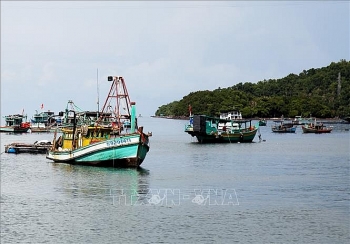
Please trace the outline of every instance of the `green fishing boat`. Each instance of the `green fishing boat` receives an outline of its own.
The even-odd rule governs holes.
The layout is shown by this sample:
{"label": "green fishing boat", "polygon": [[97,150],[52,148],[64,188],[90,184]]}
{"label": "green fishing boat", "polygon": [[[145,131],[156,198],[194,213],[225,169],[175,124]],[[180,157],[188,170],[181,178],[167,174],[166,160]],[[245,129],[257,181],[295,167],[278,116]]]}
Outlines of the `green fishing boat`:
{"label": "green fishing boat", "polygon": [[[58,163],[80,164],[85,165],[112,167],[139,167],[144,160],[149,149],[149,137],[151,134],[143,132],[143,128],[137,125],[135,102],[131,102],[123,78],[121,77],[108,77],[108,80],[112,82],[111,88],[98,120],[94,124],[78,125],[75,111],[72,110],[73,114],[73,127],[62,128],[62,135],[56,139],[57,133],[54,134],[53,144],[46,157],[51,160]],[[122,126],[126,121],[130,121],[130,128],[127,130]]]}
{"label": "green fishing boat", "polygon": [[259,124],[253,125],[251,120],[234,120],[224,119],[202,115],[194,115],[190,117],[189,123],[185,126],[185,132],[189,134],[193,137],[196,137],[199,143],[225,143],[252,142],[258,130]]}

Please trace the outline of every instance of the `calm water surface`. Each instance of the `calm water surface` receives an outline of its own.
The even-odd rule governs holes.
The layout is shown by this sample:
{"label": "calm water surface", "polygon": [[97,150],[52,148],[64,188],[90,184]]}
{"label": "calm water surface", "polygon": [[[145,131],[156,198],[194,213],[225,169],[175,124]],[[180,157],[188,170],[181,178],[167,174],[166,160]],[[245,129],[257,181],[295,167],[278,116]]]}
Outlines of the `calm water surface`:
{"label": "calm water surface", "polygon": [[349,243],[350,170],[349,125],[335,125],[331,134],[303,134],[299,127],[296,134],[275,134],[271,132],[271,124],[260,128],[262,142],[255,138],[255,143],[243,144],[222,144],[200,145],[189,135],[183,132],[186,121],[151,118],[139,118],[139,124],[144,125],[145,131],[152,131],[151,148],[140,169],[124,169],[102,168],[52,163],[42,155],[20,154],[16,155],[4,153],[4,145],[14,142],[32,142],[43,139],[52,140],[54,134],[25,134],[19,135],[1,134],[1,243],[276,243]]}

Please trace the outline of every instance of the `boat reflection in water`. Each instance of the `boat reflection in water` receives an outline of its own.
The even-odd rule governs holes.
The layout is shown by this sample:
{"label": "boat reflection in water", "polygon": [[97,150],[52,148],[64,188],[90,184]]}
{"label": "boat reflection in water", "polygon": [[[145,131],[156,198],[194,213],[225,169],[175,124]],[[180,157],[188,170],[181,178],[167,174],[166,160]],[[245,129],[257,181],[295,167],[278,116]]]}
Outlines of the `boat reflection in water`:
{"label": "boat reflection in water", "polygon": [[[56,188],[55,192],[61,193],[68,196],[68,198],[73,197],[81,199],[85,198],[89,199],[93,198],[98,199],[105,199],[115,205],[134,205],[147,203],[151,196],[149,196],[149,171],[141,167],[135,169],[129,168],[116,168],[94,167],[56,163],[51,163],[55,176],[61,176],[56,179]],[[68,181],[67,179],[72,179]]]}

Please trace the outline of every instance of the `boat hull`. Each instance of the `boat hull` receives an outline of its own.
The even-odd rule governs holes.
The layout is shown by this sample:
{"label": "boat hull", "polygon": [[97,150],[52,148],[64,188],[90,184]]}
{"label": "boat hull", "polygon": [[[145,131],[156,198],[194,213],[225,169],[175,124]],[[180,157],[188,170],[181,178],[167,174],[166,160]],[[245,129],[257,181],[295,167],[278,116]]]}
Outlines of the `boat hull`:
{"label": "boat hull", "polygon": [[48,127],[30,127],[30,131],[33,133],[50,133],[55,132],[56,128]]}
{"label": "boat hull", "polygon": [[136,167],[140,166],[149,150],[149,145],[141,140],[140,135],[134,135],[132,136],[127,136],[119,137],[96,143],[91,144],[87,146],[72,150],[61,151],[57,150],[49,150],[46,158],[53,160],[54,162],[63,163],[109,167]]}
{"label": "boat hull", "polygon": [[196,137],[199,143],[247,143],[252,142],[257,132],[257,128],[248,132],[244,132],[226,133],[217,134],[209,135],[201,133],[191,131],[187,131],[187,134],[188,133],[194,137]]}
{"label": "boat hull", "polygon": [[251,120],[230,120],[221,118],[217,118],[204,115],[194,115],[190,117],[189,124],[185,128],[185,132],[189,134],[193,137],[196,137],[199,143],[229,143],[248,142],[252,142],[257,132],[259,127],[258,125],[254,126],[251,124]]}
{"label": "boat hull", "polygon": [[310,128],[303,126],[302,127],[303,133],[311,133],[320,134],[325,133],[329,133],[333,130],[330,128],[326,128],[318,129]]}
{"label": "boat hull", "polygon": [[0,132],[15,133],[24,133],[28,132],[29,128],[17,127],[6,126],[2,126],[1,128],[0,126]]}
{"label": "boat hull", "polygon": [[295,133],[296,131],[296,127],[293,127],[289,128],[282,128],[280,129],[276,128],[272,128],[272,132],[279,133]]}

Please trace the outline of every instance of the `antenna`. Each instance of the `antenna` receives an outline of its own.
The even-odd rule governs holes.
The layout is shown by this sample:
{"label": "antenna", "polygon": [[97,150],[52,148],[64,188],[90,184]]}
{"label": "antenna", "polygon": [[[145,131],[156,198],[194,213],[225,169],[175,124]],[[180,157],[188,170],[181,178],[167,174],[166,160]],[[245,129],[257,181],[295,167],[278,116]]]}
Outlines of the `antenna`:
{"label": "antenna", "polygon": [[97,118],[99,118],[99,91],[98,76],[98,67],[97,69]]}

